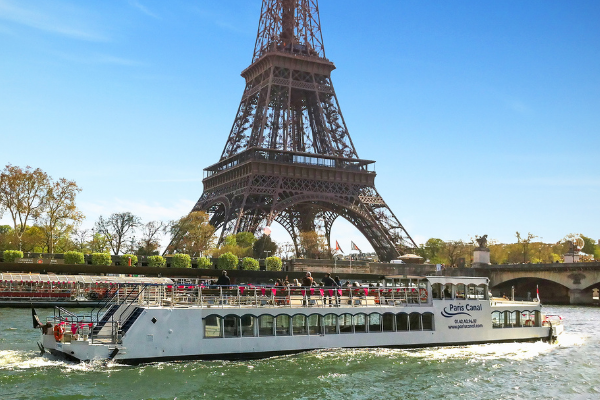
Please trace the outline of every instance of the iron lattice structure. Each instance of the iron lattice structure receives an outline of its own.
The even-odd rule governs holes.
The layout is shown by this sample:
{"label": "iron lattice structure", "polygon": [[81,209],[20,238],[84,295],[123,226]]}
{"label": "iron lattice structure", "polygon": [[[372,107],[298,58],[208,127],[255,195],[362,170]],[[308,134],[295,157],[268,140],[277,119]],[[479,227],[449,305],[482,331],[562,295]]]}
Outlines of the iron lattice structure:
{"label": "iron lattice structure", "polygon": [[282,225],[291,236],[298,254],[298,236],[300,232],[313,231],[317,225],[323,226],[329,246],[332,223],[340,216],[352,223],[369,241],[381,260],[392,259],[417,246],[374,187],[374,161],[359,158],[346,127],[330,77],[335,65],[325,57],[317,0],[263,0],[257,37],[251,65],[242,72],[246,85],[232,128],[219,162],[205,169],[204,192],[192,211],[208,211],[212,225],[221,230],[221,240],[228,235],[243,231],[255,233],[275,221]]}

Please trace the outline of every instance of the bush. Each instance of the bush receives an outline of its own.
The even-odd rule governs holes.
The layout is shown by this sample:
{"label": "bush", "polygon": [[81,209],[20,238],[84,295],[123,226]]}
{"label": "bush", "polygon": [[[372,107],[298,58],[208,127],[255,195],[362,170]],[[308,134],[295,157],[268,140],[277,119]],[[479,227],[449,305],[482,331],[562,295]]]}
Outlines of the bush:
{"label": "bush", "polygon": [[112,263],[112,259],[110,254],[108,253],[93,253],[92,256],[92,265],[105,265],[110,266]]}
{"label": "bush", "polygon": [[281,271],[282,269],[282,260],[278,257],[267,257],[266,260],[266,269],[269,271]]}
{"label": "bush", "polygon": [[174,254],[171,258],[171,267],[174,268],[191,268],[191,257],[187,254]]}
{"label": "bush", "polygon": [[22,251],[14,250],[6,250],[3,252],[3,256],[4,262],[9,262],[14,263],[17,259],[22,258],[23,258],[23,253]]}
{"label": "bush", "polygon": [[198,260],[198,268],[201,269],[208,269],[212,268],[212,264],[211,260],[207,257],[199,257]]}
{"label": "bush", "polygon": [[218,260],[218,268],[222,270],[231,269],[237,269],[237,267],[239,260],[237,256],[230,252],[228,252],[221,255]]}
{"label": "bush", "polygon": [[85,262],[84,255],[82,252],[72,251],[68,251],[64,253],[64,260],[65,264],[73,265],[74,264],[84,264]]}
{"label": "bush", "polygon": [[127,259],[131,258],[131,264],[132,266],[136,266],[138,259],[136,255],[128,254],[124,254],[121,256],[120,265],[123,266],[128,266],[129,264],[129,260]]}
{"label": "bush", "polygon": [[242,269],[247,270],[259,270],[259,263],[256,259],[249,257],[245,257],[242,261]]}
{"label": "bush", "polygon": [[165,258],[159,255],[148,256],[149,267],[163,267],[167,264]]}

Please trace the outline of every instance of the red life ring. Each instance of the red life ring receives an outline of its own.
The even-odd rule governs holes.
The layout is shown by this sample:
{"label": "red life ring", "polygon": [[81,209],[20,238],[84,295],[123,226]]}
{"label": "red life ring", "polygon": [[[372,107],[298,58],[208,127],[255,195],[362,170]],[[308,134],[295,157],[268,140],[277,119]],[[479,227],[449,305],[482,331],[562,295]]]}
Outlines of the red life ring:
{"label": "red life ring", "polygon": [[422,287],[419,291],[420,297],[421,302],[427,302],[428,298],[428,294],[427,289],[423,288]]}
{"label": "red life ring", "polygon": [[64,335],[65,329],[63,325],[61,324],[57,324],[59,325],[55,325],[53,330],[55,339],[57,342],[61,341]]}

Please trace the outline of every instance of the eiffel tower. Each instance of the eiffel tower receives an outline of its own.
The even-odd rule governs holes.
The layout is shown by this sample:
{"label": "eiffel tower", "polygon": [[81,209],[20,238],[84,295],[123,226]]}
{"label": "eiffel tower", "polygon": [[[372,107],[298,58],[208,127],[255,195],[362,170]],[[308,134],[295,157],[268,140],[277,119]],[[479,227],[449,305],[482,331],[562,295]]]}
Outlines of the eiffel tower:
{"label": "eiffel tower", "polygon": [[317,226],[324,228],[329,247],[332,226],[337,217],[345,218],[366,237],[382,261],[389,261],[417,246],[376,190],[374,161],[359,158],[345,124],[330,76],[335,66],[325,55],[317,0],[263,0],[257,36],[251,65],[241,73],[246,85],[232,128],[219,161],[204,170],[204,192],[192,210],[208,212],[213,227],[221,230],[220,241],[228,235],[243,231],[255,233],[277,221],[291,236],[297,253],[300,232],[314,231]]}

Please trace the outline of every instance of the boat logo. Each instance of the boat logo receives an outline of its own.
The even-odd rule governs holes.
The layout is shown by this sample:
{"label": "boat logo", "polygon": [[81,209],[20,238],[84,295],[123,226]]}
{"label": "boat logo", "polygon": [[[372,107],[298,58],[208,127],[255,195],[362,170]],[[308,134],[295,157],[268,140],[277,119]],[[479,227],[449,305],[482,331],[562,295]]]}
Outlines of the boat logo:
{"label": "boat logo", "polygon": [[460,315],[466,315],[470,317],[472,317],[470,313],[465,312],[465,307],[461,305],[451,305],[449,306],[450,310],[449,309],[448,311],[446,306],[441,313],[442,316],[447,318],[451,318]]}

